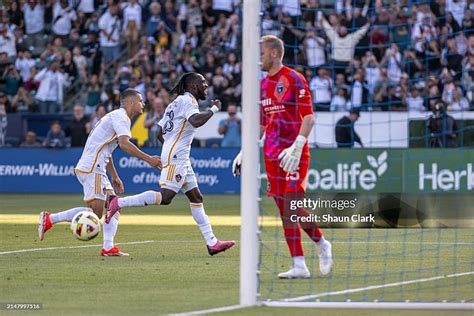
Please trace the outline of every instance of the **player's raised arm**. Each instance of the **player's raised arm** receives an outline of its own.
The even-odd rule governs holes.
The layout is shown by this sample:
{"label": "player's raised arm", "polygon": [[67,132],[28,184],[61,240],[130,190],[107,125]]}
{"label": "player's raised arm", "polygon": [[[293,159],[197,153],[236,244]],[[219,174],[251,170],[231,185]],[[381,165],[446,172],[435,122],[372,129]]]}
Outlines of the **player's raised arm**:
{"label": "player's raised arm", "polygon": [[211,102],[212,106],[209,110],[202,112],[198,114],[195,114],[189,118],[189,122],[193,127],[197,128],[203,126],[216,112],[220,111],[221,107],[222,107],[221,102],[220,100],[212,100]]}

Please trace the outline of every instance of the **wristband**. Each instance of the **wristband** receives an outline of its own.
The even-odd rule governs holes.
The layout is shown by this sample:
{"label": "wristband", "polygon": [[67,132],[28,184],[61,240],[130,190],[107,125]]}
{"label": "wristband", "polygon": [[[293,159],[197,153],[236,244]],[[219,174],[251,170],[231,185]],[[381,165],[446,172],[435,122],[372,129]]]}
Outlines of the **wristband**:
{"label": "wristband", "polygon": [[220,110],[217,106],[213,105],[209,110],[213,112],[213,114],[214,114]]}

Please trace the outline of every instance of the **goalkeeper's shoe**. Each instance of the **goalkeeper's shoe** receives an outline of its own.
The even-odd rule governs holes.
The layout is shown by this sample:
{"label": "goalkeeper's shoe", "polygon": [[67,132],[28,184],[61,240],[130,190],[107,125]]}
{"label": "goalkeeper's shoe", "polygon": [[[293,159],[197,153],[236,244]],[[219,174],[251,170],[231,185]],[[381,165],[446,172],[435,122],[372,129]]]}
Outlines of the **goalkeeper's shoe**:
{"label": "goalkeeper's shoe", "polygon": [[44,211],[40,213],[39,225],[38,228],[39,240],[42,241],[46,232],[53,227],[53,225],[50,218],[50,212]]}
{"label": "goalkeeper's shoe", "polygon": [[283,279],[306,279],[311,277],[311,275],[308,269],[306,268],[294,268],[294,267],[289,270],[278,274],[278,278]]}
{"label": "goalkeeper's shoe", "polygon": [[217,242],[215,245],[211,246],[207,246],[208,251],[209,255],[213,256],[214,255],[224,251],[234,246],[235,245],[235,241],[223,241],[217,240]]}
{"label": "goalkeeper's shoe", "polygon": [[111,196],[108,202],[107,210],[105,219],[105,223],[109,223],[111,219],[115,214],[121,210],[118,203],[119,196]]}
{"label": "goalkeeper's shoe", "polygon": [[101,256],[107,257],[114,256],[129,256],[129,254],[124,252],[120,251],[118,247],[114,245],[111,249],[107,250],[103,248],[102,249]]}
{"label": "goalkeeper's shoe", "polygon": [[333,265],[332,252],[332,246],[330,242],[324,239],[322,239],[317,243],[317,247],[319,259],[319,264],[320,272],[322,276],[326,276],[330,274],[332,270]]}

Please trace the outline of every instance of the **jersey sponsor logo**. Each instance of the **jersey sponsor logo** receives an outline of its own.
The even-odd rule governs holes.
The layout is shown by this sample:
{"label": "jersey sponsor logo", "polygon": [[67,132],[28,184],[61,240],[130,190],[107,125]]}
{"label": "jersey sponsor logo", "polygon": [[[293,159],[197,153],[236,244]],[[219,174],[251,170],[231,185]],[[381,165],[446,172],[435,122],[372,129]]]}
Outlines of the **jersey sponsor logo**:
{"label": "jersey sponsor logo", "polygon": [[299,92],[299,98],[302,98],[306,96],[306,90],[304,89],[300,89]]}

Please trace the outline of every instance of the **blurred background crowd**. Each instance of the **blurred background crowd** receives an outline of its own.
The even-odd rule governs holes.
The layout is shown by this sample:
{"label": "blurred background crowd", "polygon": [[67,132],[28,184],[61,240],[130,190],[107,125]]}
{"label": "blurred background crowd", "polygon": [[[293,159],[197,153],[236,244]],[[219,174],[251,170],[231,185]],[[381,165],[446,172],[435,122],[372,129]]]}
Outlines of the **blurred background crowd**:
{"label": "blurred background crowd", "polygon": [[[241,54],[242,10],[240,1],[230,0],[128,0],[2,0],[0,11],[0,144],[5,142],[6,113],[68,114],[72,117],[67,126],[59,126],[59,132],[53,133],[53,121],[50,132],[54,135],[63,133],[67,141],[50,142],[47,135],[39,135],[44,146],[82,146],[93,124],[108,112],[118,107],[118,96],[125,88],[135,88],[143,94],[147,105],[147,113],[143,125],[150,130],[147,146],[156,146],[156,124],[170,100],[169,90],[183,72],[196,71],[202,73],[209,82],[208,99],[199,104],[206,109],[211,99],[220,98],[226,111],[229,106],[229,119],[219,124],[219,133],[224,135],[229,131],[240,136],[240,121],[234,122],[234,113],[240,108],[241,88]],[[440,0],[422,1],[400,0],[262,0],[262,34],[274,34],[283,39],[286,45],[284,62],[305,74],[312,93],[315,111],[348,111],[355,108],[362,111],[474,111],[474,0]],[[240,145],[240,140],[233,139],[230,143]],[[29,138],[25,132],[24,143]]]}

